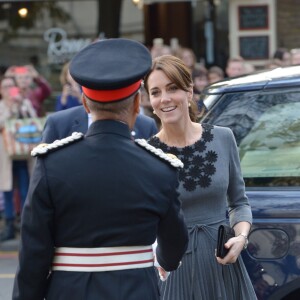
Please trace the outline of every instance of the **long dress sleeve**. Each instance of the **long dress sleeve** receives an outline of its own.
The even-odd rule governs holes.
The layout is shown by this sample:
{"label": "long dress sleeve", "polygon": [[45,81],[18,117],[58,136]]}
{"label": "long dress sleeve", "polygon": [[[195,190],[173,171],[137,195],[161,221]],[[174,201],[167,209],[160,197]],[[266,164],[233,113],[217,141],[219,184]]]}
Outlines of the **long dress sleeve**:
{"label": "long dress sleeve", "polygon": [[243,178],[240,164],[240,160],[238,150],[234,136],[231,130],[228,128],[228,137],[230,149],[229,174],[228,199],[228,204],[230,225],[233,227],[237,223],[244,221],[252,223],[252,214],[251,209],[248,198],[245,192],[245,184]]}

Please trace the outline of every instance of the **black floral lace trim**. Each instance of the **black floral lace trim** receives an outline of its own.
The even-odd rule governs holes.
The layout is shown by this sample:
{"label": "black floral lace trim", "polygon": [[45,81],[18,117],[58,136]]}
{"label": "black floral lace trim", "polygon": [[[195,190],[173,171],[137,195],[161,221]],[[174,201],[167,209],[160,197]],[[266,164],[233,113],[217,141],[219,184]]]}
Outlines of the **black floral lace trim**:
{"label": "black floral lace trim", "polygon": [[207,144],[213,140],[214,136],[212,132],[213,126],[208,124],[202,124],[203,131],[201,139],[194,144],[183,148],[170,147],[162,142],[155,136],[151,138],[148,142],[155,147],[161,149],[167,153],[171,153],[177,156],[184,164],[184,168],[179,169],[179,180],[187,191],[194,191],[198,186],[202,188],[207,188],[211,185],[212,177],[216,171],[215,163],[217,162],[218,156],[216,152],[211,150],[207,152]]}

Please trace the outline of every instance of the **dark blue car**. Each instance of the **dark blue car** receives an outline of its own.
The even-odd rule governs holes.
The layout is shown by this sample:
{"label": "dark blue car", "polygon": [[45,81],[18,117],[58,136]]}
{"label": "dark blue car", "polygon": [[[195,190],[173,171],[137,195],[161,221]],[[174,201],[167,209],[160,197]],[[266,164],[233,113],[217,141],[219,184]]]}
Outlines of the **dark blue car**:
{"label": "dark blue car", "polygon": [[243,258],[259,300],[300,300],[300,294],[300,66],[281,68],[232,79],[222,81],[209,86],[203,93],[202,99],[207,111],[201,118],[201,122],[230,127],[234,132],[239,148],[241,165],[247,192],[253,210],[253,224],[249,238],[249,247],[243,254]]}

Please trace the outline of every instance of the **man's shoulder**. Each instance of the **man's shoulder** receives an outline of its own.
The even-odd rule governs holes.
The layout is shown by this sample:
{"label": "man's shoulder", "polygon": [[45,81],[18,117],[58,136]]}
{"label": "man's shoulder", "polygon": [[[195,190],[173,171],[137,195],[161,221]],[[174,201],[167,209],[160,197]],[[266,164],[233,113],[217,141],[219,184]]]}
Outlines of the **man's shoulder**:
{"label": "man's shoulder", "polygon": [[135,138],[143,138],[147,139],[157,133],[158,130],[157,127],[155,120],[152,118],[151,117],[140,114],[138,114],[134,127],[135,130],[137,131],[136,134]]}
{"label": "man's shoulder", "polygon": [[161,149],[156,148],[148,143],[145,139],[135,139],[135,143],[146,150],[159,159],[165,162],[166,162],[175,168],[183,168],[183,164],[175,155],[168,153],[163,152]]}
{"label": "man's shoulder", "polygon": [[77,106],[72,108],[71,108],[55,112],[48,115],[47,119],[54,120],[64,120],[64,119],[79,115],[83,114],[84,116],[85,110],[83,106]]}
{"label": "man's shoulder", "polygon": [[65,138],[59,140],[55,140],[54,142],[48,144],[46,143],[42,143],[35,147],[31,152],[31,156],[35,157],[39,156],[43,156],[49,153],[57,150],[82,139],[83,139],[84,136],[83,133],[79,132],[74,132],[72,135]]}
{"label": "man's shoulder", "polygon": [[55,140],[64,138],[70,135],[74,132],[78,131],[79,132],[85,133],[87,129],[88,125],[88,116],[83,106],[79,106],[81,107],[76,107],[53,113],[47,116],[46,123],[43,132],[42,141],[47,143],[55,141]]}
{"label": "man's shoulder", "polygon": [[141,122],[149,124],[155,124],[155,120],[152,118],[148,116],[142,114],[138,114],[137,117],[136,122]]}

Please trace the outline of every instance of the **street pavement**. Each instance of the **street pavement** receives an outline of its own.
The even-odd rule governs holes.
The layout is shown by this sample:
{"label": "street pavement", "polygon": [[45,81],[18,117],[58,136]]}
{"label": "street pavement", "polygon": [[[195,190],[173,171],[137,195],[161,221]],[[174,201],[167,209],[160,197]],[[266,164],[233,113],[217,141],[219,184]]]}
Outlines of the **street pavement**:
{"label": "street pavement", "polygon": [[[12,292],[14,279],[17,266],[18,258],[19,237],[18,235],[16,239],[10,240],[4,242],[0,242],[0,300],[8,300],[12,299]],[[0,221],[0,231],[3,229],[3,225]]]}

